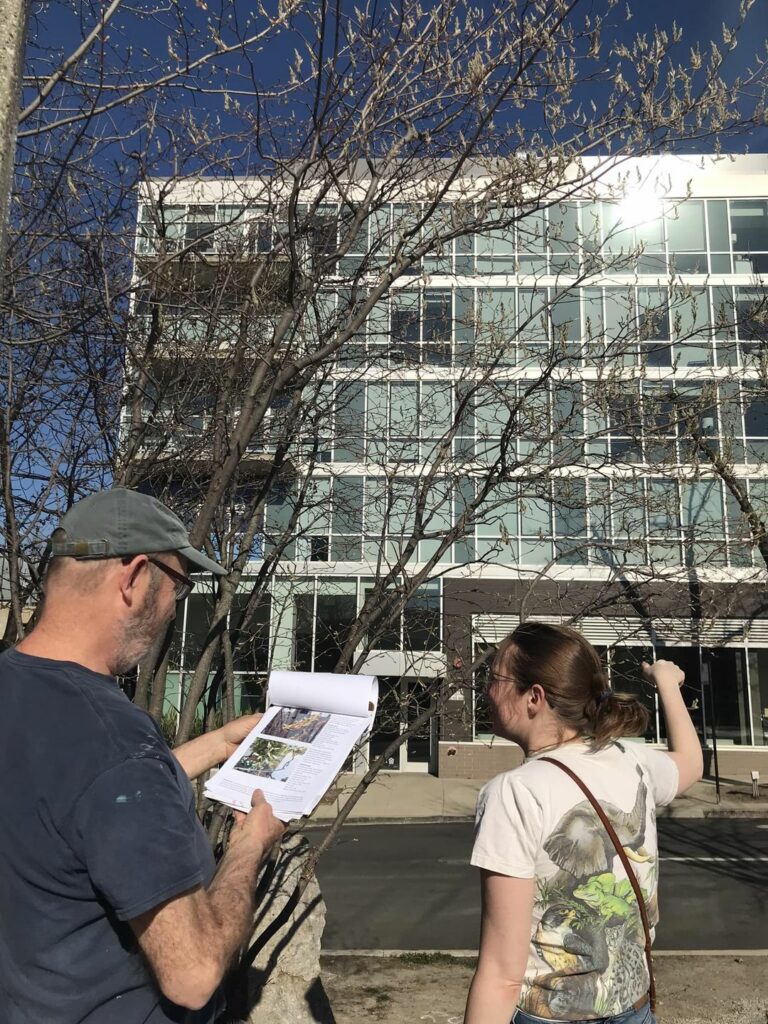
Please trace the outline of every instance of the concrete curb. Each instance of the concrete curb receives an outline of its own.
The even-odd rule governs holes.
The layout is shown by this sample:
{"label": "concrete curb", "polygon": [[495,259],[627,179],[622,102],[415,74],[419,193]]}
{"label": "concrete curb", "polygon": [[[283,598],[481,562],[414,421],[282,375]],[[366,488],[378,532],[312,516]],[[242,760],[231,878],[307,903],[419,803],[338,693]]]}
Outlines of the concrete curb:
{"label": "concrete curb", "polygon": [[[739,818],[768,820],[768,807],[748,808],[731,808],[723,806],[705,807],[684,807],[676,808],[671,805],[657,810],[657,818],[688,819],[706,819],[713,818],[734,819]],[[454,815],[452,816],[430,816],[370,817],[350,818],[345,822],[344,827],[355,826],[389,825],[470,823],[474,822],[474,815]],[[328,829],[333,824],[334,818],[311,819],[304,825],[304,829]]]}
{"label": "concrete curb", "polygon": [[[434,949],[407,949],[402,950],[382,949],[362,949],[360,950],[321,950],[321,959],[350,958],[412,959],[417,961],[421,958],[434,957],[444,957],[459,960],[477,960],[478,950]],[[653,958],[678,957],[720,957],[727,958],[768,957],[768,950],[764,949],[684,949],[660,950],[653,948]]]}

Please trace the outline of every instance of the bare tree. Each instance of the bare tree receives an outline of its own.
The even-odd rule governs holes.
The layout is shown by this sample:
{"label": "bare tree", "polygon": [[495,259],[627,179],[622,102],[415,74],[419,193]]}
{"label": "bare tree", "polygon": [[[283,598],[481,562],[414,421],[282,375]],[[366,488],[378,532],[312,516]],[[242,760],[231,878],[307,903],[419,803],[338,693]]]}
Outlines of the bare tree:
{"label": "bare tree", "polygon": [[[674,369],[719,321],[715,307],[703,307],[642,222],[629,222],[621,203],[670,188],[640,156],[699,146],[717,152],[764,119],[765,61],[738,79],[725,72],[724,57],[748,22],[750,2],[707,53],[687,49],[677,28],[629,37],[613,2],[586,11],[580,0],[541,0],[481,10],[450,1],[427,9],[370,5],[343,15],[321,3],[256,7],[244,25],[234,4],[180,6],[146,15],[118,4],[84,9],[79,43],[68,53],[47,47],[44,21],[33,22],[6,273],[1,461],[9,604],[5,643],[24,635],[26,603],[34,603],[44,536],[57,515],[83,494],[109,480],[151,490],[180,510],[193,536],[231,571],[201,603],[203,614],[182,650],[169,637],[142,667],[134,693],[178,742],[236,712],[241,678],[251,679],[253,700],[276,651],[293,666],[361,670],[373,653],[396,646],[411,665],[442,657],[420,687],[388,704],[393,734],[361,781],[361,792],[397,747],[474,680],[474,659],[443,651],[430,587],[452,573],[481,578],[485,566],[513,565],[532,591],[562,565],[600,562],[604,582],[579,597],[581,614],[612,607],[628,576],[663,590],[665,559],[682,491],[653,487],[641,474],[652,450],[659,477],[675,480],[685,426],[701,467],[708,442],[700,426],[711,401],[706,388],[670,396],[661,373],[649,384],[647,367]],[[337,576],[340,563],[366,579],[353,595],[335,583],[339,616],[328,622],[306,593],[308,575]],[[289,53],[285,75],[259,76],[263,54]],[[652,290],[631,277],[650,268],[666,281]],[[301,615],[311,628],[306,644],[295,630]],[[678,181],[666,217],[687,192]],[[739,502],[757,540],[762,527]]]}

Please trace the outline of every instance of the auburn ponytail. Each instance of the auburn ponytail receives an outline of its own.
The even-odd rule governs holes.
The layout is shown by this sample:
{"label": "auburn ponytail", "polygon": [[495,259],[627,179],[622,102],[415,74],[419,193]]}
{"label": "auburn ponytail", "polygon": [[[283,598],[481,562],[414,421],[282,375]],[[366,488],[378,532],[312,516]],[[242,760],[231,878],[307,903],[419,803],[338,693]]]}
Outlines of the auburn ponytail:
{"label": "auburn ponytail", "polygon": [[582,735],[591,737],[598,748],[622,736],[638,735],[645,732],[649,718],[648,710],[633,696],[616,692],[610,689],[600,657],[594,647],[576,630],[564,626],[528,621],[517,627],[501,645],[498,656],[504,667],[504,673],[514,680],[519,691],[524,692],[536,683],[542,686],[549,704],[564,724]]}
{"label": "auburn ponytail", "polygon": [[645,733],[649,720],[649,710],[632,695],[609,690],[605,699],[596,704],[593,716],[591,718],[591,732],[595,746],[601,747],[623,736],[636,736]]}

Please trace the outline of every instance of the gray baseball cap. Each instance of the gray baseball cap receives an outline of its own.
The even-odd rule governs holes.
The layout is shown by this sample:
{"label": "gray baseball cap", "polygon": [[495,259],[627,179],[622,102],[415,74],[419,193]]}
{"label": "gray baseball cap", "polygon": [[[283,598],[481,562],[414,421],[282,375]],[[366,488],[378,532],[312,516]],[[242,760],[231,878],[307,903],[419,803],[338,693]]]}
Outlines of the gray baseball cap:
{"label": "gray baseball cap", "polygon": [[187,529],[179,518],[156,498],[121,486],[93,494],[76,503],[63,517],[51,545],[51,554],[85,560],[170,551],[178,552],[195,568],[226,576],[227,570],[191,546]]}

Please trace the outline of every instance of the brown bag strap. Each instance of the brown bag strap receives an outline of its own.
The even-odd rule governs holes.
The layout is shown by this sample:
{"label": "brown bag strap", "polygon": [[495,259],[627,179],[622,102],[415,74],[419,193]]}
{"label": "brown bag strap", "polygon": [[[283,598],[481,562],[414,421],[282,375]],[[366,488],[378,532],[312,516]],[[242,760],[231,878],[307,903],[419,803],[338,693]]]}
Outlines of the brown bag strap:
{"label": "brown bag strap", "polygon": [[645,953],[649,975],[649,996],[651,1011],[655,1013],[656,1003],[656,991],[651,950],[651,937],[645,901],[639,883],[621,842],[603,808],[586,785],[579,776],[563,763],[556,759],[546,756],[538,759],[554,765],[566,773],[577,785],[583,792],[592,805],[615,847],[636,897],[645,935]]}

